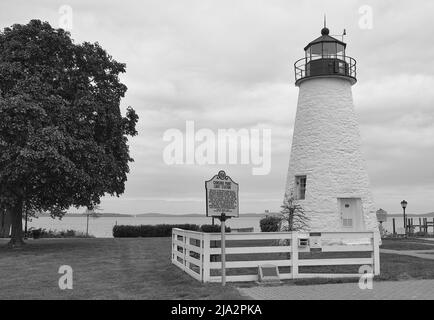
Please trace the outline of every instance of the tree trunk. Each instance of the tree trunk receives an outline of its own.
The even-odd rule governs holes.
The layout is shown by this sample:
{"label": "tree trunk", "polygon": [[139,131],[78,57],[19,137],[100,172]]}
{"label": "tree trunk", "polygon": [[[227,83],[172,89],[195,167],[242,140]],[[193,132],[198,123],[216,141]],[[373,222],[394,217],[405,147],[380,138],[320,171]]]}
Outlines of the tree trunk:
{"label": "tree trunk", "polygon": [[9,212],[3,208],[0,207],[0,238],[8,238],[10,233],[10,221]]}
{"label": "tree trunk", "polygon": [[22,222],[23,210],[23,201],[21,200],[17,200],[16,204],[11,208],[12,220],[11,239],[9,243],[10,248],[11,247],[19,247],[25,244],[23,238],[23,226]]}
{"label": "tree trunk", "polygon": [[289,230],[287,231],[293,232],[294,230],[294,220],[293,213],[289,213],[288,226]]}

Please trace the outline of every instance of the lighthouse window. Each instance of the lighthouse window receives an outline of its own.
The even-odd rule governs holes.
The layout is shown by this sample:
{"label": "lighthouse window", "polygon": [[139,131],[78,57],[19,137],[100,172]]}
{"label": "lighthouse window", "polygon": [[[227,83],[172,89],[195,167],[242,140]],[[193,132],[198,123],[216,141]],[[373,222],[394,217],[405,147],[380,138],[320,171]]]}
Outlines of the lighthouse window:
{"label": "lighthouse window", "polygon": [[296,198],[299,200],[305,200],[306,186],[307,177],[305,176],[296,176]]}
{"label": "lighthouse window", "polygon": [[311,51],[312,59],[314,60],[322,57],[322,45],[323,44],[319,43],[311,46]]}
{"label": "lighthouse window", "polygon": [[337,53],[343,56],[345,56],[345,49],[343,45],[341,44],[337,44]]}
{"label": "lighthouse window", "polygon": [[336,43],[332,42],[325,42],[323,45],[323,57],[326,58],[336,58],[336,51],[337,53]]}
{"label": "lighthouse window", "polygon": [[311,58],[311,48],[309,47],[306,51],[306,57],[309,62]]}

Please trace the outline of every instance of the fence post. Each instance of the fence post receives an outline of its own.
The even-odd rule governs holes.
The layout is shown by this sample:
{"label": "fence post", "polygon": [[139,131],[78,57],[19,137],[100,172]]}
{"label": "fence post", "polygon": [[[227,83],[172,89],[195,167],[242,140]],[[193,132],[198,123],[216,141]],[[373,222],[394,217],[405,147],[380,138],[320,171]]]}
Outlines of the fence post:
{"label": "fence post", "polygon": [[373,261],[374,275],[380,275],[380,250],[379,245],[380,241],[380,237],[379,233],[375,232],[373,232],[373,250],[372,255]]}
{"label": "fence post", "polygon": [[291,259],[292,265],[291,269],[292,279],[294,279],[298,278],[298,233],[293,231],[292,233],[291,231]]}
{"label": "fence post", "polygon": [[175,229],[172,229],[172,241],[171,245],[172,243],[171,259],[172,263],[174,263],[174,256],[175,244],[174,237],[176,237],[175,233]]}
{"label": "fence post", "polygon": [[184,271],[188,268],[186,259],[187,253],[186,255],[187,249],[187,237],[185,232],[183,232],[183,257],[184,267]]}
{"label": "fence post", "polygon": [[203,283],[209,282],[210,276],[210,234],[208,233],[203,233],[202,238],[203,236],[202,255],[202,282],[205,282]]}

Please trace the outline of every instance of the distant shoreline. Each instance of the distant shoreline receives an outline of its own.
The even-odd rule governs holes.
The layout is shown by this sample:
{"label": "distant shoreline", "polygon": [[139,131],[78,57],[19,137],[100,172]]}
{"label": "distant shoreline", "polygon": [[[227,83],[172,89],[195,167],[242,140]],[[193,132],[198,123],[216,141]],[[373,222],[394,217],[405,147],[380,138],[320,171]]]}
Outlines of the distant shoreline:
{"label": "distant shoreline", "polygon": [[[103,217],[118,218],[125,218],[123,217],[133,218],[177,218],[181,217],[198,218],[202,217],[206,218],[206,214],[139,214],[135,215],[129,214],[98,214],[94,217],[99,218]],[[239,218],[252,217],[263,217],[268,214],[240,214]],[[77,214],[71,213],[63,216],[63,217],[67,217],[80,218],[86,217],[86,214]],[[41,214],[36,217],[50,217],[50,214]],[[92,215],[89,216],[92,217]]]}
{"label": "distant shoreline", "polygon": [[[169,214],[151,213],[139,214],[135,215],[131,214],[107,213],[98,213],[96,217],[124,218],[122,217],[137,218],[158,218],[162,217],[171,218],[183,217],[194,218],[206,217],[206,214]],[[246,214],[240,214],[239,218],[258,217],[263,217],[267,215],[275,215],[279,213],[248,213]],[[406,218],[434,218],[434,211],[433,213],[421,214],[406,214]],[[85,217],[87,214],[79,213],[68,213],[63,217]],[[386,218],[401,218],[404,216],[401,214],[388,214]],[[50,214],[41,214],[36,217],[50,217]]]}

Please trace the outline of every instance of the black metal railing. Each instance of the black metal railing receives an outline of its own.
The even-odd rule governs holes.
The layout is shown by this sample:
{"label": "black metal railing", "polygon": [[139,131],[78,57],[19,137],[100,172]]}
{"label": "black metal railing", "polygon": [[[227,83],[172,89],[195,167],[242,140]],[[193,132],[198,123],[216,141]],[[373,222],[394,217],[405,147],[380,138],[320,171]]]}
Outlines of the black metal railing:
{"label": "black metal railing", "polygon": [[311,77],[320,76],[335,75],[347,77],[351,78],[355,83],[357,75],[356,60],[348,56],[343,56],[335,55],[333,56],[322,56],[302,58],[295,62],[294,66],[295,70],[295,78],[296,84],[302,79]]}

